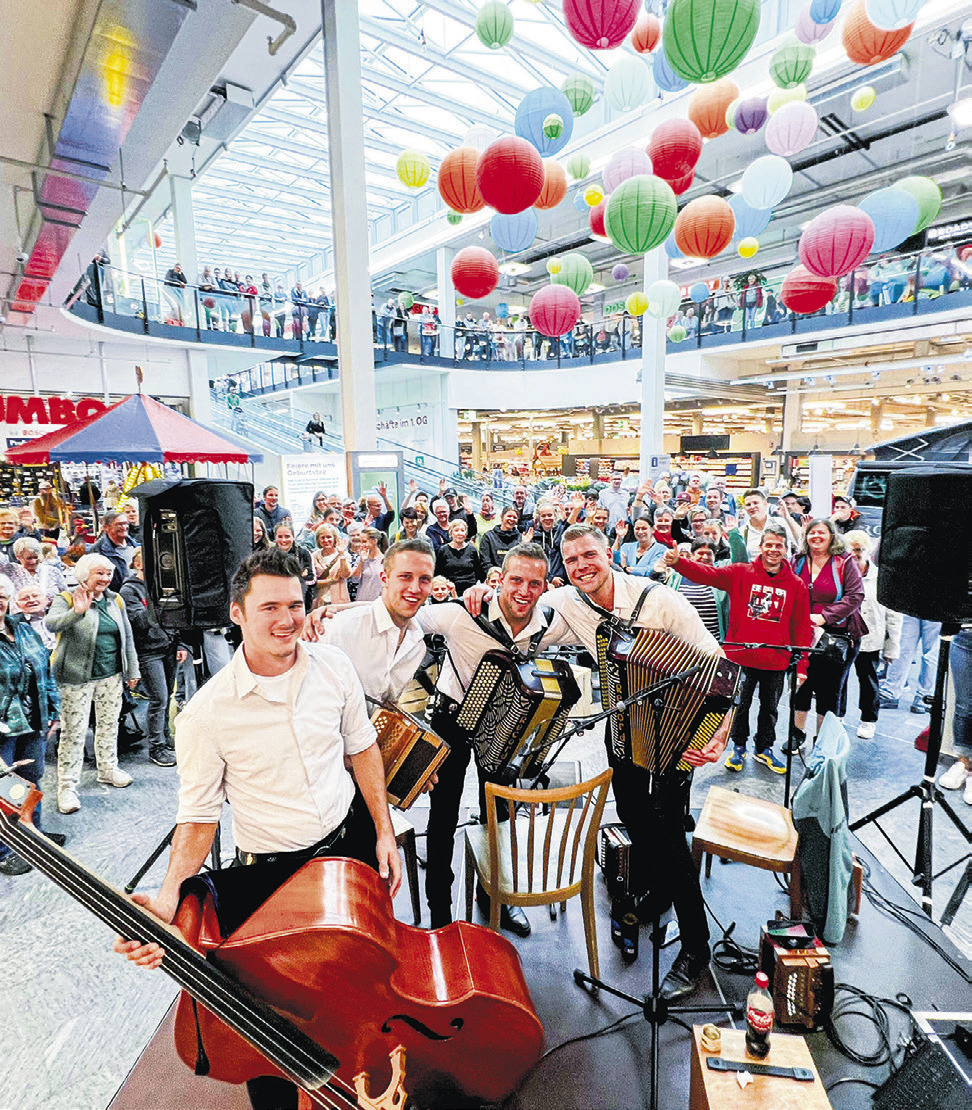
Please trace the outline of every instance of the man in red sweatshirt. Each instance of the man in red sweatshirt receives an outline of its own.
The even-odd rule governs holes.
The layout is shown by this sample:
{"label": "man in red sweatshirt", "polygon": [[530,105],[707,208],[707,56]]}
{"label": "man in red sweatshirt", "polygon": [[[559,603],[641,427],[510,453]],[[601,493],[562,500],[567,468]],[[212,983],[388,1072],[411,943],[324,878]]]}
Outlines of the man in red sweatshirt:
{"label": "man in red sweatshirt", "polygon": [[[741,771],[745,760],[749,734],[749,716],[754,693],[759,689],[759,708],[755,741],[755,759],[775,772],[785,774],[785,763],[773,752],[778,714],[790,652],[781,645],[811,646],[812,641],[809,596],[806,586],[795,574],[787,561],[787,535],[782,525],[768,524],[761,537],[758,557],[751,562],[711,566],[684,558],[674,549],[666,553],[663,561],[689,580],[724,590],[730,598],[725,650],[727,657],[743,666],[740,699],[731,734],[732,750],[724,765],[731,771]],[[743,643],[776,644],[782,647],[746,648],[731,645]]]}

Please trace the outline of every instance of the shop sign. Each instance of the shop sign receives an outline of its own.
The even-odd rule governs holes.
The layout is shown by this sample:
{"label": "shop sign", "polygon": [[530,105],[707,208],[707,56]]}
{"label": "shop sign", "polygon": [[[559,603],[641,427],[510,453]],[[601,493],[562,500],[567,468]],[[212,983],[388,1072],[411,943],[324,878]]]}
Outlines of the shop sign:
{"label": "shop sign", "polygon": [[63,425],[101,413],[109,407],[102,401],[91,397],[82,398],[75,401],[65,397],[53,396],[44,397],[12,395],[0,395],[0,423],[17,424],[46,424]]}
{"label": "shop sign", "polygon": [[623,300],[605,304],[603,312],[605,316],[608,316],[625,312],[625,303]]}
{"label": "shop sign", "polygon": [[940,225],[927,229],[927,239],[929,243],[938,242],[947,242],[958,239],[972,238],[972,218]]}

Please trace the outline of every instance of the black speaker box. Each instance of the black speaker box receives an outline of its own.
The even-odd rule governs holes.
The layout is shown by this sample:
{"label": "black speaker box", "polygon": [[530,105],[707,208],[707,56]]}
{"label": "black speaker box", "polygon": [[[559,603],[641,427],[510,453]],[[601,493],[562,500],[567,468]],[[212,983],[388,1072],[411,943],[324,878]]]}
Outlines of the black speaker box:
{"label": "black speaker box", "polygon": [[972,618],[972,465],[952,464],[909,468],[892,472],[888,478],[881,533],[877,590],[878,601],[889,608],[925,620],[959,624]]}
{"label": "black speaker box", "polygon": [[157,480],[138,485],[132,492],[139,498],[141,508],[143,561],[148,594],[157,619],[164,628],[175,630],[221,627],[229,623],[230,580],[243,559],[253,551],[253,486],[249,483],[224,480],[186,479],[177,481]]}

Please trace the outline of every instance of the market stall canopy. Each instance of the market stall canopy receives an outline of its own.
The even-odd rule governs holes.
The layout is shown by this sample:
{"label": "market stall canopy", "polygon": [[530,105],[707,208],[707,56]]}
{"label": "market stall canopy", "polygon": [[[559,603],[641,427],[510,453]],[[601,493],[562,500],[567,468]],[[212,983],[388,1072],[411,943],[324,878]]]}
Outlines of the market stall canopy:
{"label": "market stall canopy", "polygon": [[55,462],[93,463],[97,462],[194,463],[250,463],[263,461],[260,454],[231,442],[149,396],[134,393],[97,414],[64,426],[56,431],[8,450],[5,458],[12,464],[37,465]]}

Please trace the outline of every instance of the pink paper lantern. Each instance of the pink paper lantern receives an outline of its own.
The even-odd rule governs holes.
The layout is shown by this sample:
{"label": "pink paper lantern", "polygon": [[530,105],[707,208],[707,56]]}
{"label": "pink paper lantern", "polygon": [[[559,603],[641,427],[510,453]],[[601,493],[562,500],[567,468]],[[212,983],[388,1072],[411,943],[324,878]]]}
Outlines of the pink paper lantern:
{"label": "pink paper lantern", "polygon": [[804,101],[792,101],[783,105],[769,120],[766,126],[765,141],[767,148],[774,154],[784,157],[790,157],[805,149],[816,135],[818,124],[818,116],[813,106]]}
{"label": "pink paper lantern", "polygon": [[537,331],[548,337],[560,337],[572,330],[581,317],[581,307],[579,298],[573,290],[563,285],[550,285],[542,288],[532,298],[529,307],[530,320]]}
{"label": "pink paper lantern", "polygon": [[873,221],[865,212],[855,206],[837,205],[825,211],[813,219],[804,230],[799,241],[799,256],[802,263],[811,273],[824,278],[837,278],[850,272],[869,255],[876,235]]}
{"label": "pink paper lantern", "polygon": [[682,178],[694,171],[702,151],[702,137],[696,125],[687,119],[673,118],[662,123],[654,130],[647,146],[647,151],[656,175],[670,181]]}
{"label": "pink paper lantern", "polygon": [[476,173],[478,189],[487,204],[504,214],[516,214],[534,205],[541,195],[544,185],[544,164],[537,149],[525,139],[515,136],[503,136],[488,146],[479,157]]}
{"label": "pink paper lantern", "polygon": [[577,42],[590,49],[611,49],[620,45],[636,23],[640,8],[640,0],[564,0],[563,6],[565,21],[570,32]]}
{"label": "pink paper lantern", "polygon": [[828,304],[836,293],[837,285],[836,279],[820,277],[810,272],[803,265],[797,265],[785,278],[781,290],[780,299],[785,306],[793,312],[799,314],[807,314],[817,312]]}
{"label": "pink paper lantern", "polygon": [[821,24],[816,23],[811,17],[809,6],[803,9],[798,17],[794,30],[795,35],[798,40],[806,45],[814,45],[827,37],[836,25],[834,21]]}
{"label": "pink paper lantern", "polygon": [[605,193],[609,194],[625,180],[631,177],[639,175],[650,175],[652,171],[651,160],[645,152],[637,148],[628,147],[620,150],[611,156],[602,174],[602,180],[604,187]]}
{"label": "pink paper lantern", "polygon": [[459,251],[452,261],[451,274],[453,284],[457,292],[470,299],[477,299],[486,296],[496,288],[499,280],[499,271],[498,262],[491,252],[484,248],[473,246],[469,246]]}
{"label": "pink paper lantern", "polygon": [[605,227],[605,211],[607,200],[605,199],[589,210],[589,223],[592,234],[600,237],[607,238],[607,233]]}

